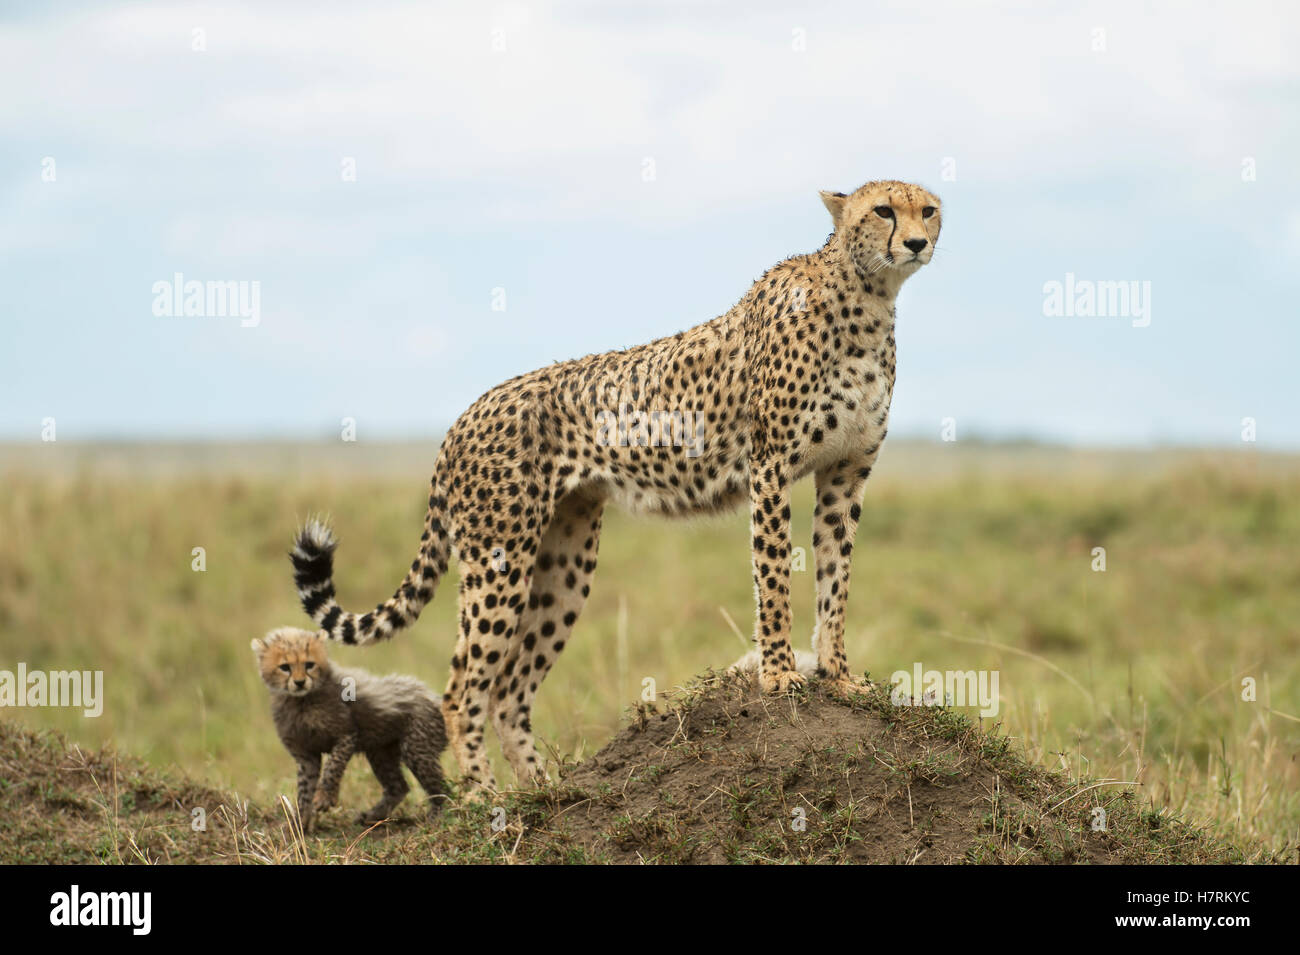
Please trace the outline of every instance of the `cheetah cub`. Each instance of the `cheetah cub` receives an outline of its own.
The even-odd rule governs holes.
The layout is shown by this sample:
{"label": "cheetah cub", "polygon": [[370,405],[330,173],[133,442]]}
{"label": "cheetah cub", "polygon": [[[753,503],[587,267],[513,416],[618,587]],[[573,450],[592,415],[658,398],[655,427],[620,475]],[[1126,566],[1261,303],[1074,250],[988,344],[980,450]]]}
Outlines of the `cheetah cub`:
{"label": "cheetah cub", "polygon": [[[367,826],[387,818],[409,792],[401,767],[408,766],[430,798],[430,816],[438,812],[445,788],[440,756],[447,743],[440,698],[413,677],[397,675],[378,677],[359,669],[336,666],[329,661],[321,634],[285,626],[251,642],[262,678],[271,691],[271,713],[279,736],[298,766],[298,806],[304,832],[311,830],[315,815],[336,805],[339,787],[348,762],[357,751],[364,752],[384,791],[381,800],[356,819]],[[322,773],[321,757],[329,754]]]}

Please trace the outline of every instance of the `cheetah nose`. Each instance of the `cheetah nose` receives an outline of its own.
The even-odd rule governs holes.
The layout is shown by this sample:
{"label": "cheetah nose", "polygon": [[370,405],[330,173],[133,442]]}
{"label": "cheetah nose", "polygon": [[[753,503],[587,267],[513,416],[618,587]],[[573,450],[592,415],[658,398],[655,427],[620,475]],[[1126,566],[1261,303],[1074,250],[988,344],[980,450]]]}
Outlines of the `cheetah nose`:
{"label": "cheetah nose", "polygon": [[907,239],[903,244],[906,248],[917,254],[925,248],[929,240],[922,238]]}
{"label": "cheetah nose", "polygon": [[296,679],[295,677],[294,683],[297,688],[303,688],[306,683],[306,679]]}

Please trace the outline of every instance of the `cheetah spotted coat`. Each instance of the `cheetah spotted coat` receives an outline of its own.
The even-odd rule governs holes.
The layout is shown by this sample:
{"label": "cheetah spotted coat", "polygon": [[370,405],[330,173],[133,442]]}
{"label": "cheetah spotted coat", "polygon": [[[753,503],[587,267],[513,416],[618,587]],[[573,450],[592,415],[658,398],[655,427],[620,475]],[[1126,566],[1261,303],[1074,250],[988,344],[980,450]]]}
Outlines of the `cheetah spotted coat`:
{"label": "cheetah spotted coat", "polygon": [[429,814],[436,814],[446,793],[440,758],[447,744],[440,698],[416,678],[402,675],[375,676],[361,669],[335,666],[327,659],[320,634],[285,626],[252,643],[263,679],[270,691],[272,716],[278,735],[298,767],[298,811],[304,831],[312,830],[315,815],[336,805],[345,768],[355,754],[363,752],[383,790],[379,802],[356,818],[359,823],[369,825],[389,817],[409,791],[401,766],[409,768],[429,797]]}
{"label": "cheetah spotted coat", "polygon": [[483,741],[490,718],[520,780],[544,775],[529,725],[535,693],[567,641],[589,593],[605,505],[611,502],[637,513],[677,516],[722,511],[749,502],[760,686],[779,693],[803,682],[790,644],[790,492],[792,483],[811,473],[816,490],[813,542],[816,566],[817,618],[813,641],[820,675],[844,687],[852,686],[842,641],[850,562],[863,490],[884,438],[895,377],[895,299],[904,280],[930,260],[940,228],[939,200],[919,186],[882,180],[851,193],[822,193],[835,229],[819,251],[792,257],[765,272],[733,308],[711,321],[641,346],[557,363],[508,380],[480,397],[451,427],[436,458],[420,550],[394,595],[365,615],[346,612],[337,604],[331,575],[335,539],[324,525],[312,522],[299,533],[291,557],[304,610],[333,639],[360,645],[388,637],[415,621],[455,553],[460,569],[459,634],[443,703],[448,735],[463,777],[473,787],[496,788]]}

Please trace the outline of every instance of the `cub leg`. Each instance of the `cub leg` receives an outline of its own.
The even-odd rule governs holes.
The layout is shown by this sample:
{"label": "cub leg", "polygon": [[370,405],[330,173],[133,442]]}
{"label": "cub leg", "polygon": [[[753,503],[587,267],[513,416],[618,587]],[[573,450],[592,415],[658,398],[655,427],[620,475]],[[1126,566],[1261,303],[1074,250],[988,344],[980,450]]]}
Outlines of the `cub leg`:
{"label": "cub leg", "polygon": [[298,768],[297,779],[297,806],[300,822],[304,833],[311,832],[313,821],[313,802],[321,771],[321,761],[320,754],[301,751],[292,753]]}
{"label": "cub leg", "polygon": [[447,797],[447,791],[440,756],[447,743],[440,714],[430,713],[428,717],[415,720],[401,744],[401,761],[410,769],[429,799],[428,815],[432,817],[438,813]]}
{"label": "cub leg", "polygon": [[339,789],[344,772],[357,747],[357,737],[353,734],[348,734],[339,738],[327,759],[313,802],[313,809],[317,812],[324,812],[336,805],[338,799]]}
{"label": "cub leg", "polygon": [[375,775],[382,787],[382,798],[372,808],[359,815],[357,821],[364,825],[371,825],[387,818],[405,797],[410,789],[402,773],[400,747],[395,744],[366,752],[367,758]]}

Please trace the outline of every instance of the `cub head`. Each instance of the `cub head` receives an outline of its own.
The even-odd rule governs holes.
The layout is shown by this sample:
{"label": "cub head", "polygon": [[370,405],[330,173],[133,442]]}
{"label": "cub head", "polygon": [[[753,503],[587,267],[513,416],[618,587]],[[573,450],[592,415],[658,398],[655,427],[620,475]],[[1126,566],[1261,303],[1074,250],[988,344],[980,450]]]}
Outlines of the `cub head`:
{"label": "cub head", "polygon": [[866,184],[850,194],[822,191],[821,197],[834,222],[835,235],[861,275],[891,272],[901,279],[908,276],[931,260],[941,225],[941,207],[938,198],[920,186],[897,181],[879,181]]}
{"label": "cub head", "polygon": [[318,633],[291,627],[282,627],[268,633],[265,637],[252,640],[251,646],[257,657],[262,679],[271,690],[287,693],[292,696],[305,696],[326,680],[330,670],[324,639]]}

